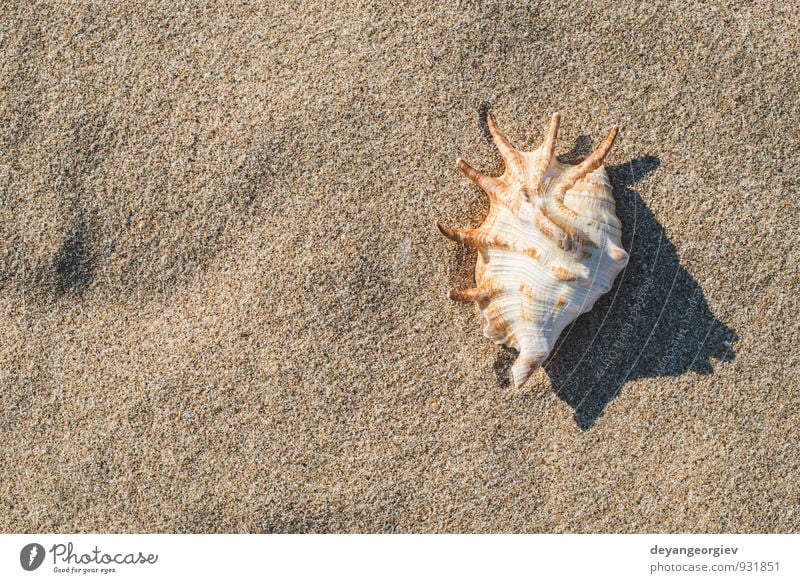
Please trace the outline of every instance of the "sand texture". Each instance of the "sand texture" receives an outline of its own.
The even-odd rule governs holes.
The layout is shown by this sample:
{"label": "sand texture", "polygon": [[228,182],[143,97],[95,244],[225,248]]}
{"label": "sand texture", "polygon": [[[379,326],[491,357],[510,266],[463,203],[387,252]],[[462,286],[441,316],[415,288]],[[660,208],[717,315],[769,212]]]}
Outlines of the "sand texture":
{"label": "sand texture", "polygon": [[[630,3],[319,2],[211,3],[37,3],[20,0],[0,4],[0,531],[207,532],[797,532],[800,525],[798,272],[800,120],[798,9],[794,2]],[[563,113],[557,152],[566,160],[580,161],[617,121],[621,135],[607,160],[631,261],[610,292],[565,332],[554,355],[518,396],[508,385],[514,352],[483,338],[477,306],[448,301],[447,290],[472,284],[475,255],[438,234],[436,219],[456,228],[479,225],[489,201],[455,169],[458,155],[490,174],[501,169],[484,120],[488,110],[518,147],[538,146],[551,111]]]}

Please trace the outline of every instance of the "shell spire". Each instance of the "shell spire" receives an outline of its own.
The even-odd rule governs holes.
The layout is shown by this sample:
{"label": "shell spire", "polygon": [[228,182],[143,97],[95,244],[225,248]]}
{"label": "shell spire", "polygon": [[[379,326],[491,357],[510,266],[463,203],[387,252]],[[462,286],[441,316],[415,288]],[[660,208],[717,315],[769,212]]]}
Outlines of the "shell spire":
{"label": "shell spire", "polygon": [[621,244],[621,225],[617,217],[611,186],[603,164],[619,131],[615,125],[595,151],[577,166],[559,162],[555,153],[560,116],[557,112],[552,115],[542,144],[534,151],[520,151],[502,134],[491,112],[486,119],[491,136],[504,162],[504,172],[499,178],[483,174],[461,159],[457,159],[457,166],[469,180],[489,195],[492,206],[483,224],[474,229],[452,229],[438,222],[438,229],[450,240],[479,249],[476,267],[476,286],[470,289],[450,291],[449,298],[462,302],[476,302],[483,316],[485,337],[520,351],[511,371],[515,387],[520,388],[548,357],[563,329],[581,314],[590,310],[598,298],[610,289],[616,276],[627,265],[628,257]]}

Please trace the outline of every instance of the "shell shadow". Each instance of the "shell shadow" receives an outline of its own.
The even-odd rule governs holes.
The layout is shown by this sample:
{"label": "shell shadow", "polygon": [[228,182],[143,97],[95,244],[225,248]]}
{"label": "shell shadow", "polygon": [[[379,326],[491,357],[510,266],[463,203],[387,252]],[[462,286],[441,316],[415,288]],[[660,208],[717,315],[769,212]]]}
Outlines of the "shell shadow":
{"label": "shell shadow", "polygon": [[[738,338],[737,334],[717,318],[708,305],[702,288],[686,269],[662,226],[632,186],[659,167],[660,159],[654,156],[644,156],[618,166],[607,167],[617,203],[617,211],[624,227],[623,244],[630,253],[629,265],[617,278],[611,291],[599,299],[592,311],[579,317],[562,335],[544,367],[557,394],[573,408],[575,421],[584,430],[591,428],[611,401],[617,397],[626,382],[640,378],[676,377],[691,371],[705,375],[714,373],[714,361],[725,362],[736,358],[732,345]],[[560,158],[571,161],[581,155],[590,141],[582,135],[573,151]],[[502,354],[497,356],[500,368],[510,359]]]}

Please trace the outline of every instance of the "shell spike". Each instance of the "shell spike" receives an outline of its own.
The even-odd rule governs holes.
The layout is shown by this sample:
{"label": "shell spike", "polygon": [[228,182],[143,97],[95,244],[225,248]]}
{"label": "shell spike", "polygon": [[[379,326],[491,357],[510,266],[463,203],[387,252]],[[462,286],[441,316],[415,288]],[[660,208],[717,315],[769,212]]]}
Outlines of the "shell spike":
{"label": "shell spike", "polygon": [[488,246],[485,236],[479,229],[451,229],[437,220],[436,226],[443,235],[452,240],[474,248],[483,249],[487,248]]}
{"label": "shell spike", "polygon": [[514,383],[516,389],[520,389],[536,370],[541,366],[547,355],[523,349],[514,363],[511,370]]}
{"label": "shell spike", "polygon": [[446,237],[452,240],[457,242],[461,242],[461,238],[457,235],[456,230],[451,229],[438,220],[436,223],[436,225],[439,231]]}
{"label": "shell spike", "polygon": [[614,142],[618,132],[618,125],[613,125],[607,136],[594,152],[587,157],[583,162],[571,168],[559,179],[558,184],[553,193],[553,205],[550,207],[560,219],[568,221],[574,219],[573,214],[563,204],[565,193],[573,187],[580,180],[603,165],[604,160],[611,148]]}
{"label": "shell spike", "polygon": [[557,136],[560,124],[560,113],[556,112],[552,114],[545,136],[543,143],[543,148],[547,154],[547,158],[551,161],[554,156]]}
{"label": "shell spike", "polygon": [[542,181],[555,156],[556,141],[560,123],[560,114],[556,112],[552,114],[544,140],[540,148],[540,153],[534,169],[535,190],[538,191],[541,186]]}
{"label": "shell spike", "polygon": [[516,149],[502,133],[497,126],[492,114],[488,113],[486,119],[487,125],[497,148],[500,153],[506,168],[516,172],[520,171],[522,166],[519,153]]}
{"label": "shell spike", "polygon": [[480,287],[461,290],[453,290],[449,292],[448,297],[455,301],[469,302],[472,301],[477,302],[488,301],[495,295],[496,291],[492,286],[485,284],[478,286]]}
{"label": "shell spike", "polygon": [[619,129],[618,125],[613,125],[607,136],[596,150],[591,154],[582,162],[575,167],[574,172],[574,180],[570,187],[578,180],[602,166],[604,160],[613,145]]}
{"label": "shell spike", "polygon": [[482,173],[475,169],[462,159],[458,158],[456,162],[459,169],[470,181],[483,190],[492,198],[496,198],[501,186],[500,181],[492,177]]}

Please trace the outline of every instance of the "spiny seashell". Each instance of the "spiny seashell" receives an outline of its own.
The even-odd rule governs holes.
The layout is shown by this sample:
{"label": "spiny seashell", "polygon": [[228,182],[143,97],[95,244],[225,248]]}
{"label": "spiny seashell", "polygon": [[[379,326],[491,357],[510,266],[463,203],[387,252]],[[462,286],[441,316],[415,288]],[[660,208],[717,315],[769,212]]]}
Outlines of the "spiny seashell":
{"label": "spiny seashell", "polygon": [[555,145],[560,117],[556,112],[551,119],[543,144],[532,152],[518,151],[499,131],[490,113],[487,117],[488,127],[505,164],[504,173],[498,177],[482,174],[460,159],[456,163],[465,176],[489,195],[492,207],[480,228],[453,230],[437,222],[438,229],[450,239],[474,247],[479,251],[475,270],[476,288],[450,291],[449,296],[452,300],[477,302],[484,319],[484,335],[497,343],[507,345],[520,351],[511,371],[515,385],[520,388],[551,352],[558,337],[567,325],[592,308],[596,300],[610,289],[616,276],[627,264],[629,255],[621,246],[621,224],[616,215],[611,185],[602,163],[615,139],[618,129],[615,125],[598,149],[577,165],[564,164],[555,158]]}

